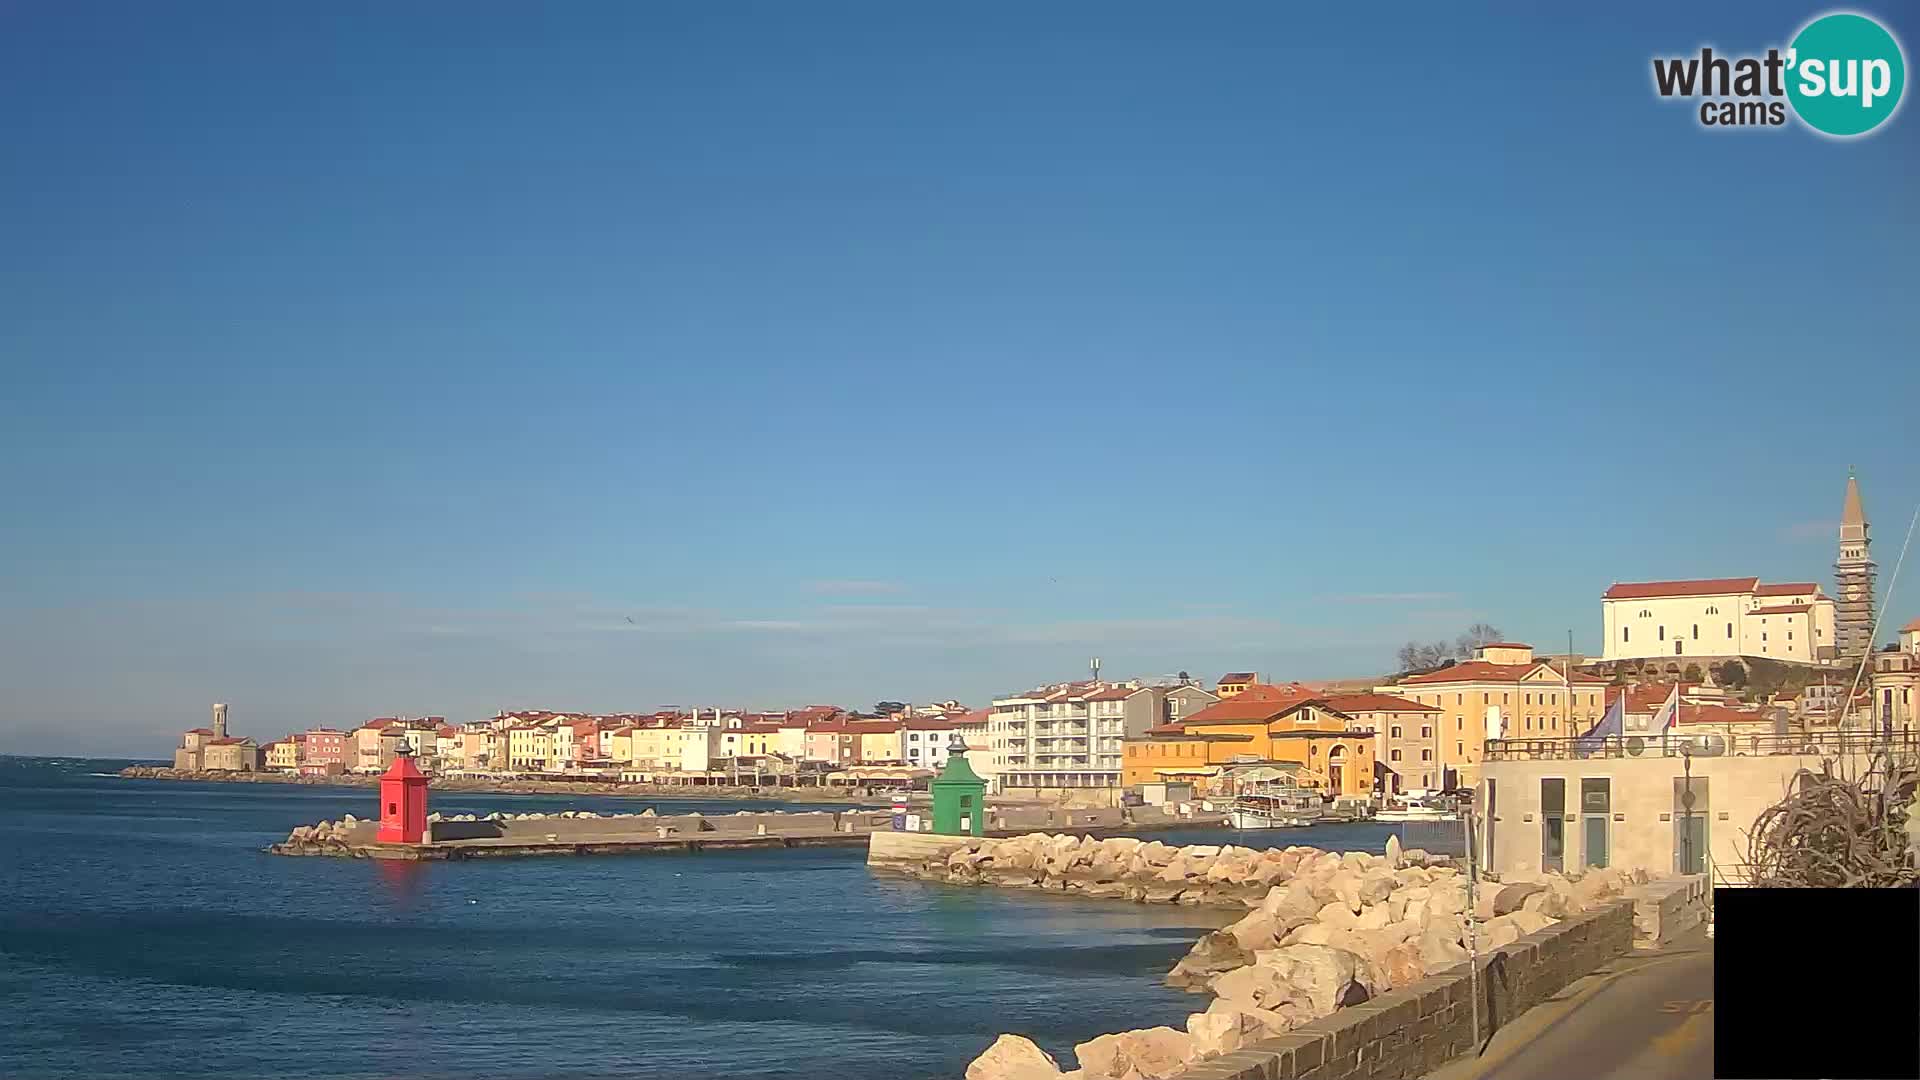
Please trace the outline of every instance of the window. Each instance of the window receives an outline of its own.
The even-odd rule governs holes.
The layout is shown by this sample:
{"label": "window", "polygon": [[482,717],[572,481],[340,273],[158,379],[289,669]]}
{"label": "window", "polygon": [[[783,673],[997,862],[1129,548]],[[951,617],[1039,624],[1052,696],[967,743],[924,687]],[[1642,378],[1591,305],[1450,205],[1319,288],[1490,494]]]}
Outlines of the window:
{"label": "window", "polygon": [[1630,628],[1623,627],[1623,642],[1630,641]]}
{"label": "window", "polygon": [[1390,729],[1390,734],[1391,738],[1398,739],[1402,737],[1402,728],[1399,726],[1392,726]]}
{"label": "window", "polygon": [[1463,730],[1464,725],[1463,718],[1456,716],[1456,730]]}
{"label": "window", "polygon": [[1390,760],[1397,762],[1402,759],[1402,751],[1397,748],[1390,750]]}
{"label": "window", "polygon": [[1719,614],[1718,606],[1709,606],[1706,610],[1706,614],[1712,615]]}
{"label": "window", "polygon": [[1730,640],[1733,636],[1732,631],[1734,625],[1730,622],[1726,624],[1726,635]]}
{"label": "window", "polygon": [[1431,725],[1423,725],[1421,728],[1421,738],[1426,739],[1431,739],[1433,732]]}
{"label": "window", "polygon": [[1699,627],[1697,623],[1692,625],[1692,638],[1697,641],[1699,637]]}
{"label": "window", "polygon": [[1658,626],[1658,632],[1657,634],[1658,640],[1664,641],[1664,625]]}
{"label": "window", "polygon": [[1456,756],[1464,756],[1464,743],[1457,741],[1456,744]]}
{"label": "window", "polygon": [[1421,752],[1421,761],[1431,761],[1433,752],[1431,749],[1423,749]]}

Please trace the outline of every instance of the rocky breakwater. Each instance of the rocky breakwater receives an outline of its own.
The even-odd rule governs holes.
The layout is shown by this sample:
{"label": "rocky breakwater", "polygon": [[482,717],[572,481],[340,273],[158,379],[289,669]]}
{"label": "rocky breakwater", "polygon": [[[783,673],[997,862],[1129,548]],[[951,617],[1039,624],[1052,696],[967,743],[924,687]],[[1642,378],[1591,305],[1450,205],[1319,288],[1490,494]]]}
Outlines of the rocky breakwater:
{"label": "rocky breakwater", "polygon": [[[339,819],[294,827],[285,840],[268,848],[271,853],[293,855],[325,855],[353,857],[365,854],[364,847],[377,841],[378,823],[348,814]],[[590,811],[531,812],[518,814],[504,813],[443,815],[437,812],[428,814],[429,830],[438,823],[492,822],[504,826],[517,822],[527,823],[560,820],[594,819],[611,821],[634,819],[631,823],[637,828],[658,816],[653,809],[636,813],[603,814]],[[696,822],[704,821],[698,813],[684,816]]]}
{"label": "rocky breakwater", "polygon": [[1147,1080],[1174,1076],[1198,1061],[1228,1053],[1467,962],[1469,932],[1477,952],[1486,953],[1552,924],[1611,902],[1647,877],[1643,871],[1595,870],[1576,878],[1548,874],[1521,884],[1481,883],[1470,902],[1464,874],[1456,868],[1390,844],[1387,856],[1297,848],[1259,853],[1261,866],[1282,868],[1247,915],[1230,926],[1203,936],[1165,978],[1170,985],[1214,996],[1206,1010],[1189,1015],[1184,1030],[1164,1026],[1100,1036],[1074,1047],[1079,1067],[1069,1072],[1024,1036],[1003,1035],[967,1068],[967,1080],[1056,1080],[1060,1077]]}
{"label": "rocky breakwater", "polygon": [[1158,841],[1035,833],[1012,838],[972,840],[939,856],[903,861],[874,861],[873,866],[927,880],[965,885],[1040,889],[1140,902],[1249,907],[1260,904],[1274,885],[1293,876],[1304,854],[1319,854],[1312,849],[1260,850],[1223,845],[1172,846]]}

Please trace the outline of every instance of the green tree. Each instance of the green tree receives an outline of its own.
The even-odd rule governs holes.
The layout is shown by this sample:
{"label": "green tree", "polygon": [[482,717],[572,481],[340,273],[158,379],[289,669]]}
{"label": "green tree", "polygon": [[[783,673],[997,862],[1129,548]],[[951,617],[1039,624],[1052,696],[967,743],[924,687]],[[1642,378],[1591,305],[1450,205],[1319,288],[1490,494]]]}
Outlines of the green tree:
{"label": "green tree", "polygon": [[1682,674],[1682,680],[1691,683],[1697,683],[1701,682],[1703,677],[1701,669],[1697,664],[1689,664]]}
{"label": "green tree", "polygon": [[1718,666],[1715,670],[1716,680],[1723,686],[1736,689],[1746,686],[1748,679],[1747,669],[1739,660],[1729,660]]}

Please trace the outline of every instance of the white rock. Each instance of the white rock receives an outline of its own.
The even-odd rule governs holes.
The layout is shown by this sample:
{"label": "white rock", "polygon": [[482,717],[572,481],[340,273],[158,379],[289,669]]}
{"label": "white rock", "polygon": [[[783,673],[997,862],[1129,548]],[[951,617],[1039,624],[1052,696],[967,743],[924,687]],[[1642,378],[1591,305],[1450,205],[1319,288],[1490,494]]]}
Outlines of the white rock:
{"label": "white rock", "polygon": [[966,1080],[1055,1080],[1063,1075],[1054,1059],[1030,1040],[1019,1035],[1001,1034],[989,1048],[970,1063],[965,1072]]}
{"label": "white rock", "polygon": [[1100,1036],[1075,1047],[1075,1056],[1088,1078],[1126,1078],[1139,1077],[1143,1080],[1160,1080],[1174,1075],[1198,1056],[1194,1038],[1186,1032],[1164,1026]]}

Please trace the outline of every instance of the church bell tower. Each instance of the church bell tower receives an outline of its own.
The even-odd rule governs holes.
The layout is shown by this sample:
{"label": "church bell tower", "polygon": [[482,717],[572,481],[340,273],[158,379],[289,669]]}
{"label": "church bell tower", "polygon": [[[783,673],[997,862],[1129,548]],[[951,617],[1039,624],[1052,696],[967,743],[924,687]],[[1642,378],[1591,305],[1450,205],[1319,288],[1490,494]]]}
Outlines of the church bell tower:
{"label": "church bell tower", "polygon": [[1875,564],[1870,555],[1870,526],[1865,514],[1857,480],[1850,468],[1846,486],[1842,520],[1839,532],[1839,553],[1835,565],[1836,597],[1835,601],[1836,649],[1839,656],[1856,660],[1871,651],[1873,644]]}

